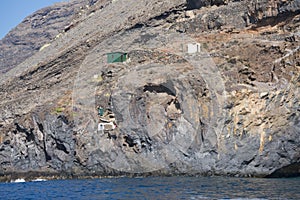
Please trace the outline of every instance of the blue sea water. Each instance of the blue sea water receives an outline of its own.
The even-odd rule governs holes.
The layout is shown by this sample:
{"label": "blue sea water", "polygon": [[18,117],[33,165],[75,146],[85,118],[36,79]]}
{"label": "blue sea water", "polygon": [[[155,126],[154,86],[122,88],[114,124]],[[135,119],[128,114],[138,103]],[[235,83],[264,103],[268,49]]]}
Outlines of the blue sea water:
{"label": "blue sea water", "polygon": [[0,200],[9,199],[29,199],[84,199],[88,200],[95,199],[128,199],[132,200],[139,199],[169,199],[167,200],[186,199],[194,200],[203,199],[218,199],[222,200],[229,199],[251,199],[255,200],[264,199],[300,199],[300,178],[282,179],[229,178],[215,177],[152,177],[148,178],[118,178],[82,180],[56,180],[36,182],[12,183],[0,183]]}

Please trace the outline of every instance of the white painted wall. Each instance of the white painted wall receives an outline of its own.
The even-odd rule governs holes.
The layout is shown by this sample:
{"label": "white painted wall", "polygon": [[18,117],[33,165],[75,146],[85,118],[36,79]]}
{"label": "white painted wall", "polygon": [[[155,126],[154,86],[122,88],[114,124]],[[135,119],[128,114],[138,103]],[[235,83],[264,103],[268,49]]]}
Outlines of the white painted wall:
{"label": "white painted wall", "polygon": [[201,47],[200,43],[191,43],[187,45],[188,49],[189,50],[187,50],[189,54],[197,53],[201,51]]}

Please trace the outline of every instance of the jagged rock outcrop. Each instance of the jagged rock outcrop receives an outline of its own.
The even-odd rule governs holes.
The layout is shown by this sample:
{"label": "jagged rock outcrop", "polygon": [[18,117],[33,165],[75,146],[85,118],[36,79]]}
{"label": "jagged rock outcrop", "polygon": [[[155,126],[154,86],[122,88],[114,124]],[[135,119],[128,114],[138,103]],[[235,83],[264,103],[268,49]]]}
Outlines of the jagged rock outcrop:
{"label": "jagged rock outcrop", "polygon": [[187,3],[187,9],[198,9],[202,7],[204,7],[216,5],[222,5],[227,4],[228,1],[220,0],[208,0],[210,1],[206,0],[188,0]]}
{"label": "jagged rock outcrop", "polygon": [[[78,177],[109,175],[164,175],[168,174],[250,176],[281,176],[298,175],[300,159],[299,72],[299,29],[300,21],[298,1],[274,1],[263,4],[252,1],[152,1],[119,0],[115,1],[89,1],[83,14],[66,27],[62,26],[62,35],[39,51],[29,51],[33,55],[0,77],[1,112],[0,117],[0,171],[3,180],[21,176],[28,178],[36,176]],[[107,63],[106,56],[108,52],[126,52],[129,59],[122,63]],[[187,54],[188,45],[198,42],[201,46],[201,52]],[[65,3],[72,10],[77,3]]]}
{"label": "jagged rock outcrop", "polygon": [[269,1],[263,0],[265,1],[250,1],[251,5],[249,7],[249,11],[250,15],[254,17],[256,21],[266,18],[277,17],[275,16],[281,15],[282,17],[283,14],[287,16],[291,14],[298,14],[299,12],[300,5],[300,1],[288,1],[284,0],[280,1],[274,0]]}

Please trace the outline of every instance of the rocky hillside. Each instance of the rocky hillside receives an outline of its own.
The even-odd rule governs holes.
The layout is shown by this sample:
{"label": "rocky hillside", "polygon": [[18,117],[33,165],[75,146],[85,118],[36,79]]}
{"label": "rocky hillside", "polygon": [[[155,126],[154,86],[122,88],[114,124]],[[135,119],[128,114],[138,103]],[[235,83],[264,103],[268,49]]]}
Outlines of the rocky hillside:
{"label": "rocky hillside", "polygon": [[[28,17],[1,41],[1,60],[0,95],[2,99],[0,103],[0,173],[3,181],[21,177],[28,179],[39,177],[63,178],[120,175],[213,175],[263,177],[299,176],[300,170],[300,89],[299,46],[300,4],[298,0],[285,1],[281,0],[263,1],[245,0],[238,1],[174,0],[170,1],[156,0],[109,0],[87,1],[82,0],[59,4],[43,9]],[[122,55],[123,62],[108,62],[107,53],[118,52],[111,56]]]}
{"label": "rocky hillside", "polygon": [[82,16],[86,11],[89,7],[94,5],[97,0],[92,1],[86,0],[76,0],[69,3],[64,2],[62,3],[58,3],[50,7],[47,7],[37,11],[31,15],[27,17],[16,27],[7,34],[0,42],[1,49],[0,50],[0,73],[6,72],[13,68],[32,55],[39,51],[43,46],[46,47],[53,40],[57,39],[63,33],[76,23],[76,20]]}

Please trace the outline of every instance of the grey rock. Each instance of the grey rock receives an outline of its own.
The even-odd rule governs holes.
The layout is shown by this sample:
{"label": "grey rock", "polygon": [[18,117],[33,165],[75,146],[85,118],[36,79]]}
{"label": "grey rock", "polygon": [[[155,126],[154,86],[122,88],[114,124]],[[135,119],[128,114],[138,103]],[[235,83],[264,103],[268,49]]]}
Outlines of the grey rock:
{"label": "grey rock", "polygon": [[[300,159],[299,72],[295,66],[298,66],[298,40],[285,40],[299,32],[298,2],[273,1],[265,4],[252,1],[215,2],[199,1],[201,5],[194,1],[148,1],[120,0],[113,3],[109,1],[86,1],[88,10],[80,9],[81,16],[65,27],[62,35],[41,51],[30,50],[31,56],[0,77],[0,94],[3,98],[0,103],[0,171],[3,177],[12,173],[20,177],[31,170],[36,173],[29,176],[54,176],[58,178],[118,175],[203,175],[254,176],[259,177],[285,175],[297,175]],[[126,51],[130,59],[123,63],[106,63],[105,53],[114,51]],[[201,43],[201,51],[190,55],[185,52],[184,45],[196,42]],[[97,123],[105,121],[113,121],[117,126],[108,130],[97,130]],[[97,114],[97,106],[103,106],[108,113],[100,119]],[[185,10],[189,3],[194,4],[193,17],[187,16]],[[37,20],[34,27],[43,29],[46,22],[35,16]],[[283,15],[290,20],[282,20],[274,27],[263,26],[272,24]],[[52,18],[54,24],[62,19],[54,14]],[[71,10],[80,4],[65,3]],[[15,44],[23,43],[18,37],[12,37]],[[45,9],[50,14],[55,7]]]}

